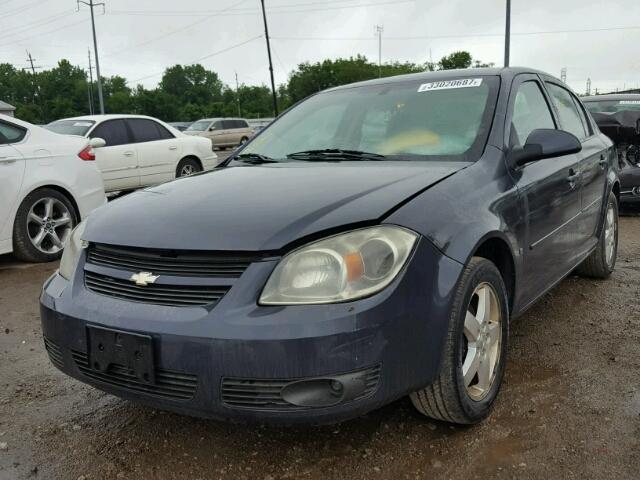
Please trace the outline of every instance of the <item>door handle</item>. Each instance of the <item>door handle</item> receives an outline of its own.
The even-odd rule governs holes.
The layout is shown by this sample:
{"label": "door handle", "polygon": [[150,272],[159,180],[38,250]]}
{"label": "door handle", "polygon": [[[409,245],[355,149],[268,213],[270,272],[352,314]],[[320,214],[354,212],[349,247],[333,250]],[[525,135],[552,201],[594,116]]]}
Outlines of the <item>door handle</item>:
{"label": "door handle", "polygon": [[15,163],[17,159],[12,157],[0,157],[0,164],[2,164],[6,165]]}
{"label": "door handle", "polygon": [[134,152],[128,151],[126,152],[124,152],[124,156],[129,157],[133,156],[134,154]]}
{"label": "door handle", "polygon": [[172,146],[169,146],[169,150],[177,150],[177,146],[174,145],[170,145]]}
{"label": "door handle", "polygon": [[577,172],[573,169],[569,169],[569,174],[566,178],[566,179],[572,186],[573,187],[575,183],[580,177],[581,176],[580,172]]}
{"label": "door handle", "polygon": [[600,158],[599,162],[598,162],[601,168],[604,169],[606,168],[609,162],[608,161],[603,154],[602,156],[601,154]]}

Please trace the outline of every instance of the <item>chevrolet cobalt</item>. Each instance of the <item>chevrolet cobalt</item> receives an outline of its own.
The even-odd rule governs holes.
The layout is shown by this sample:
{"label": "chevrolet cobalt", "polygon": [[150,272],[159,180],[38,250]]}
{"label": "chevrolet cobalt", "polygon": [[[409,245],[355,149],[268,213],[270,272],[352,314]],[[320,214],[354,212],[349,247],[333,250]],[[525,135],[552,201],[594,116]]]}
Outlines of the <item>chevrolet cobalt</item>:
{"label": "chevrolet cobalt", "polygon": [[619,185],[612,142],[602,135],[576,96],[561,82],[543,73],[524,69],[477,69],[398,76],[339,87],[316,94],[288,111],[216,169],[129,195],[97,210],[71,233],[59,269],[45,284],[40,303],[45,344],[53,364],[68,375],[115,395],[163,409],[210,418],[287,423],[331,423],[357,416],[408,394],[419,411],[435,419],[461,424],[477,423],[488,415],[498,394],[506,364],[509,323],[572,271],[603,279],[613,272],[617,254]]}

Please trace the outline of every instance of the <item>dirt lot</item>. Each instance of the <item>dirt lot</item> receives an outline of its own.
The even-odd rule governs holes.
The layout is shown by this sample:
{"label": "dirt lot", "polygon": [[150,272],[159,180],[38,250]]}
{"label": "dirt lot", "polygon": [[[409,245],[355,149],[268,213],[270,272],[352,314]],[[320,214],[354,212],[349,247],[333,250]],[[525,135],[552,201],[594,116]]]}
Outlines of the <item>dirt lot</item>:
{"label": "dirt lot", "polygon": [[619,263],[612,280],[600,282],[572,277],[563,282],[513,325],[506,380],[493,415],[483,424],[469,428],[455,428],[421,418],[405,400],[340,426],[290,429],[228,425],[165,413],[123,401],[67,378],[49,364],[41,339],[37,299],[42,283],[57,265],[18,265],[9,257],[0,257],[0,479],[42,478],[47,479],[263,479],[296,478],[321,479],[429,478],[640,479],[640,215],[621,218]]}

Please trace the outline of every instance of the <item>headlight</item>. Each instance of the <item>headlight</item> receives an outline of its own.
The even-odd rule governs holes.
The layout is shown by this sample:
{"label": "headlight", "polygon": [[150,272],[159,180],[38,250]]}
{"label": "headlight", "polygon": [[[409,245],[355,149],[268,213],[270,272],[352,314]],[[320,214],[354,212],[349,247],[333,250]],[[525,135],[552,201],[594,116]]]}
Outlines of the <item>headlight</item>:
{"label": "headlight", "polygon": [[82,249],[86,248],[88,244],[87,242],[81,239],[85,228],[85,222],[83,221],[77,225],[69,236],[64,248],[59,268],[59,274],[65,279],[70,280],[78,262]]}
{"label": "headlight", "polygon": [[382,290],[397,276],[410,254],[417,238],[417,234],[404,228],[393,226],[380,226],[352,231],[325,239],[308,245],[290,253],[281,260],[267,282],[259,301],[263,305],[320,304],[348,301],[367,296]]}

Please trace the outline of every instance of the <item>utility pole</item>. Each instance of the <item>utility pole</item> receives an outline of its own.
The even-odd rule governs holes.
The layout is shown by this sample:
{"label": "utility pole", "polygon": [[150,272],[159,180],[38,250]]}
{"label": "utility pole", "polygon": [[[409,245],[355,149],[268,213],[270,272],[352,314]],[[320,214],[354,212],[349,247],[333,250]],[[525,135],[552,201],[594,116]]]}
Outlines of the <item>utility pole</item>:
{"label": "utility pole", "polygon": [[567,73],[567,68],[565,67],[561,69],[561,81],[564,83],[566,83]]}
{"label": "utility pole", "polygon": [[587,79],[586,88],[586,95],[591,95],[591,79],[589,78]]}
{"label": "utility pole", "polygon": [[510,60],[510,47],[511,25],[511,0],[506,0],[506,12],[505,35],[504,60],[504,66],[509,68]]}
{"label": "utility pole", "polygon": [[378,61],[379,73],[379,77],[381,77],[382,72],[381,72],[382,50],[382,34],[385,28],[381,25],[375,25],[374,28],[374,32],[378,37]]}
{"label": "utility pole", "polygon": [[90,0],[86,1],[82,0],[77,0],[78,10],[79,11],[81,3],[88,6],[90,9],[92,28],[94,48],[94,52],[96,65],[96,69],[98,92],[99,102],[101,115],[105,113],[103,95],[101,78],[100,71],[98,51],[96,35],[95,23],[94,14],[94,7],[101,6],[103,7],[103,11],[104,13],[105,4],[104,2],[94,3],[94,0]]}
{"label": "utility pole", "polygon": [[91,52],[89,47],[88,50],[89,73],[88,96],[89,94],[89,109],[90,115],[94,115],[94,109],[93,88],[93,76],[92,71],[93,69],[91,59]]}
{"label": "utility pole", "polygon": [[274,115],[277,117],[279,113],[278,110],[277,98],[276,94],[274,78],[272,59],[271,54],[270,43],[266,13],[264,0],[261,0],[262,11],[263,15],[264,24],[266,41],[268,56],[270,75],[271,84],[273,101],[273,105]]}
{"label": "utility pole", "polygon": [[236,96],[238,112],[238,116],[241,117],[242,117],[241,110],[239,92],[239,87],[238,76],[237,72],[235,72],[236,88]]}
{"label": "utility pole", "polygon": [[[34,94],[33,95],[33,104],[40,104],[40,100],[39,90],[36,79],[36,69],[42,68],[33,64],[35,60],[27,49],[27,61],[30,65],[30,69],[32,73],[33,87]],[[40,105],[41,113],[41,120],[43,116],[42,106]]]}

